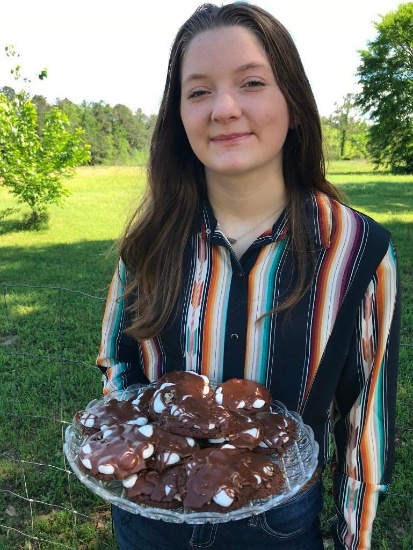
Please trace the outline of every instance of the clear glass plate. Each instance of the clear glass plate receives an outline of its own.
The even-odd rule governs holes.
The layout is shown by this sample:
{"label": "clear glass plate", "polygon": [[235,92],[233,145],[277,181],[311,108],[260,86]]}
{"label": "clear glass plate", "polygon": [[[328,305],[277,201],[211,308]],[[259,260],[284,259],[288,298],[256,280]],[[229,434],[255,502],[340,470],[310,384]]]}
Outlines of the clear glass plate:
{"label": "clear glass plate", "polygon": [[[282,492],[267,498],[255,500],[236,510],[229,512],[198,512],[182,508],[173,510],[152,507],[134,502],[128,499],[124,487],[120,481],[102,481],[84,474],[79,468],[77,459],[79,450],[87,437],[82,432],[79,422],[74,419],[73,423],[67,427],[65,434],[64,452],[74,473],[83,484],[105,500],[127,511],[153,519],[178,523],[201,524],[206,522],[213,523],[220,523],[241,519],[264,512],[278,505],[295,495],[309,480],[317,467],[318,444],[314,439],[313,430],[303,423],[302,419],[297,413],[289,411],[281,402],[275,401],[272,406],[273,412],[278,412],[290,417],[295,420],[298,426],[296,440],[287,450],[283,457],[273,455],[268,457],[281,468],[285,475],[286,483]],[[113,392],[104,398],[94,400],[87,405],[86,410],[103,403],[110,398],[115,398],[119,400],[126,400],[140,392],[148,386],[134,385],[125,390]]]}

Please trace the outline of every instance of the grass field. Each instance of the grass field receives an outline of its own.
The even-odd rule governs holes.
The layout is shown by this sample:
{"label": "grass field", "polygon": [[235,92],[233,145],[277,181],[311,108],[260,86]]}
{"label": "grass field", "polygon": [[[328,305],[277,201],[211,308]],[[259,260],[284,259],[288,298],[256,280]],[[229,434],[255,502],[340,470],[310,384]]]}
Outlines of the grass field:
{"label": "grass field", "polygon": [[[93,364],[97,353],[104,296],[114,268],[114,257],[110,250],[130,212],[137,203],[144,184],[144,172],[140,167],[81,168],[76,178],[67,184],[71,193],[64,206],[50,208],[49,228],[30,233],[21,227],[21,213],[0,222],[0,380],[0,550],[74,548],[78,550],[111,550],[115,548],[110,530],[109,511],[105,501],[95,496],[69,473],[62,452],[62,436],[74,413],[100,394],[100,374]],[[393,484],[389,496],[380,508],[374,534],[373,550],[411,550],[413,546],[413,417],[413,383],[411,371],[413,355],[413,176],[392,176],[385,172],[375,172],[368,163],[345,162],[330,164],[329,178],[341,187],[352,206],[367,213],[391,230],[398,252],[403,292],[403,313],[400,356],[397,432],[397,459]],[[16,204],[0,187],[0,211]],[[327,489],[325,525],[333,512]]]}

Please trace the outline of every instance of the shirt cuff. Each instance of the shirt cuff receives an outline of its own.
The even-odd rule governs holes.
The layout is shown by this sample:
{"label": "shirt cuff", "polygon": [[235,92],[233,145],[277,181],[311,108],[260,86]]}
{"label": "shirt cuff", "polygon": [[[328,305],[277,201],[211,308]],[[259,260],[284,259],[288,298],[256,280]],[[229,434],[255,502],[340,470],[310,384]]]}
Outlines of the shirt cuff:
{"label": "shirt cuff", "polygon": [[370,550],[373,522],[375,518],[378,504],[381,497],[387,493],[389,486],[385,484],[372,484],[359,481],[348,476],[337,469],[333,470],[333,483],[334,497],[337,514],[337,519],[333,526],[333,535],[337,542],[343,545],[342,548],[346,550]]}

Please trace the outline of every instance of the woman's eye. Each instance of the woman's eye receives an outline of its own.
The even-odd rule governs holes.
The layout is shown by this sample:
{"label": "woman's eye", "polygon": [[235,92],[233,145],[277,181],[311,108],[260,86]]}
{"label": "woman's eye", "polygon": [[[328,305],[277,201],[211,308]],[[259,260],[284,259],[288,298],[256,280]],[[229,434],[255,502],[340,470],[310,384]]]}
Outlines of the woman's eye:
{"label": "woman's eye", "polygon": [[205,90],[195,90],[191,92],[187,95],[188,99],[193,99],[201,97],[207,93],[207,91]]}
{"label": "woman's eye", "polygon": [[246,81],[245,87],[250,88],[262,87],[266,85],[265,84],[263,81],[259,80],[251,80],[247,82]]}

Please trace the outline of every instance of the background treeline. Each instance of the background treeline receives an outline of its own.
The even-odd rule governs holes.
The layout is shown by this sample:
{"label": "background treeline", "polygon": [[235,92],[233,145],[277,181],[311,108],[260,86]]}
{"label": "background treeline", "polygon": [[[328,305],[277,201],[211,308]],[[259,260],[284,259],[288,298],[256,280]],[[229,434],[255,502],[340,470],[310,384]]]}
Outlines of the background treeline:
{"label": "background treeline", "polygon": [[[126,105],[118,104],[113,107],[103,102],[82,102],[79,106],[67,99],[57,101],[55,105],[69,118],[72,128],[81,127],[84,131],[84,139],[90,146],[90,164],[94,165],[105,164],[118,164],[122,165],[135,164],[141,164],[146,156],[152,131],[156,120],[156,115],[147,115],[140,109],[133,113]],[[43,96],[34,96],[32,100],[36,106],[40,132],[45,113],[51,107]]]}
{"label": "background treeline", "polygon": [[[123,104],[112,106],[102,101],[76,104],[68,99],[57,100],[51,105],[43,95],[34,95],[30,100],[36,108],[38,119],[38,131],[41,136],[46,114],[52,107],[57,108],[69,118],[71,129],[81,128],[84,132],[84,140],[90,147],[90,165],[140,165],[146,162],[152,132],[157,118],[156,114],[147,115],[140,108],[135,112]],[[368,157],[368,123],[360,118],[353,95],[348,94],[340,104],[336,104],[334,112],[328,117],[321,118],[327,160],[350,160]],[[0,91],[11,99],[16,94],[12,88],[3,87]]]}
{"label": "background treeline", "polygon": [[[83,139],[90,147],[90,158],[89,163],[93,165],[110,164],[122,165],[135,164],[142,164],[146,158],[150,139],[156,119],[156,115],[147,115],[140,109],[133,113],[126,105],[119,104],[112,106],[103,102],[89,102],[83,101],[79,106],[68,99],[57,100],[51,105],[43,95],[34,95],[30,100],[34,105],[37,111],[38,131],[41,136],[46,114],[53,108],[57,108],[68,117],[72,131],[78,128],[83,129],[84,135]],[[4,87],[0,91],[11,99],[15,96],[15,92],[12,88]]]}

